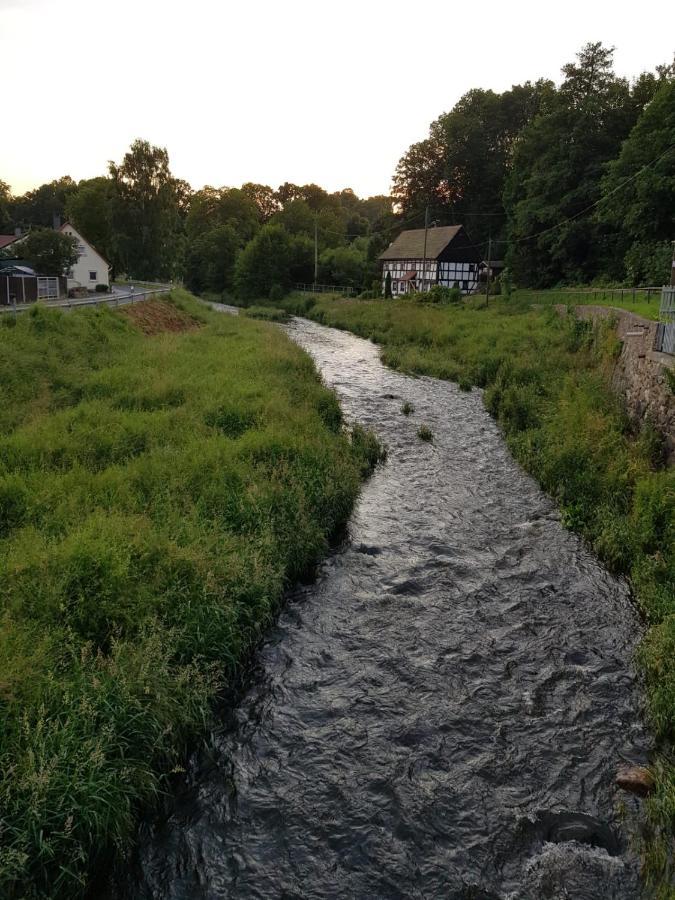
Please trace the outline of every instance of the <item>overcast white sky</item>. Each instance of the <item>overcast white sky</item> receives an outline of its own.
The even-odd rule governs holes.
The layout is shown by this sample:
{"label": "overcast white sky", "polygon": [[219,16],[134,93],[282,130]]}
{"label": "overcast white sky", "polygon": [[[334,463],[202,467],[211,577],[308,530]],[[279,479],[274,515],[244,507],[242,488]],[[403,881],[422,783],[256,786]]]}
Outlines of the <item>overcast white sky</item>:
{"label": "overcast white sky", "polygon": [[410,144],[426,136],[428,125],[472,86],[504,90],[515,83],[544,76],[560,81],[560,69],[587,40],[600,40],[614,47],[617,73],[632,77],[672,58],[675,41],[675,5],[669,0],[643,0],[638,5],[604,0],[567,0],[559,5],[536,0],[464,3],[437,0],[341,0],[337,3],[301,0],[0,0],[0,59],[5,85],[5,112],[0,130],[0,177],[18,193],[66,173],[78,180],[105,172],[108,159],[118,160],[136,136],[168,148],[173,172],[198,188],[204,184],[237,186],[248,180],[272,185],[315,182],[332,191],[349,185],[362,196],[387,192],[396,163]]}

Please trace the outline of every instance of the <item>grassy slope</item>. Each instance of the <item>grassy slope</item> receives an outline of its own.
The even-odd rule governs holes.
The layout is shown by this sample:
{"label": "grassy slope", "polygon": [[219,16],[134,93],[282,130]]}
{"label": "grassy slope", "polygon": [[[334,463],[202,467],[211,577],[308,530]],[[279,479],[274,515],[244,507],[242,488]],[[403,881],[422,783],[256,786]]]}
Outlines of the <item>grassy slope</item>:
{"label": "grassy slope", "polygon": [[621,291],[616,289],[599,288],[595,290],[589,289],[578,291],[571,289],[535,291],[518,291],[515,298],[517,302],[527,302],[549,306],[556,304],[573,305],[600,305],[624,309],[648,319],[659,320],[660,294],[656,291],[637,290],[633,292],[628,290]]}
{"label": "grassy slope", "polygon": [[403,301],[363,301],[293,294],[282,303],[287,310],[353,332],[381,343],[383,362],[397,369],[456,381],[467,390],[474,384],[485,388],[485,405],[500,423],[513,454],[559,503],[565,524],[584,536],[612,571],[629,576],[649,626],[640,653],[648,685],[651,717],[663,749],[658,768],[658,791],[649,804],[655,833],[648,842],[648,877],[661,884],[662,897],[669,896],[667,849],[675,824],[675,770],[671,758],[675,729],[675,470],[662,469],[661,441],[648,423],[637,434],[630,426],[621,404],[609,389],[609,376],[619,345],[610,328],[595,331],[586,323],[563,320],[549,309],[531,309],[532,295],[524,294],[510,302],[495,300],[486,311],[483,301],[472,300],[460,307],[436,307]]}
{"label": "grassy slope", "polygon": [[325,551],[329,537],[347,519],[362,478],[378,452],[369,438],[356,430],[351,441],[342,432],[337,398],[320,385],[310,359],[279,331],[265,324],[211,313],[182,293],[173,300],[204,323],[198,331],[145,337],[120,316],[104,308],[68,314],[36,308],[19,318],[0,320],[0,634],[0,894],[4,897],[75,897],[115,845],[123,847],[133,829],[137,804],[151,800],[172,768],[179,764],[186,740],[204,727],[214,693],[236,677],[238,668],[277,607],[285,585],[309,568]]}

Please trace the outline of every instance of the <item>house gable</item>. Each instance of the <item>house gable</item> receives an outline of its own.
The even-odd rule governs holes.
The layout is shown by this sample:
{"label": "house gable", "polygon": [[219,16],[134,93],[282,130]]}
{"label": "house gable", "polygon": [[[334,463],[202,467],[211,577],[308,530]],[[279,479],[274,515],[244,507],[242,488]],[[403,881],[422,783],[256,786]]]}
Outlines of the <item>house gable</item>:
{"label": "house gable", "polygon": [[73,236],[78,241],[79,257],[68,275],[68,287],[85,287],[89,290],[93,290],[97,284],[104,284],[109,287],[109,265],[107,261],[70,223],[66,222],[58,229],[61,233]]}

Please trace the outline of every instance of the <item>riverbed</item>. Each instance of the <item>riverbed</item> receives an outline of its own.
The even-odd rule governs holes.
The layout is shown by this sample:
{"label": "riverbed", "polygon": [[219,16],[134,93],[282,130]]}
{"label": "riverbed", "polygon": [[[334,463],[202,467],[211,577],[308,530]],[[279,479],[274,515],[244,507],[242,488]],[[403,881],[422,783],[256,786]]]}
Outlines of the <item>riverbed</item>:
{"label": "riverbed", "polygon": [[[451,383],[402,375],[382,366],[376,346],[352,335],[295,318],[286,330],[313,357],[326,384],[337,391],[347,421],[373,429],[389,451],[386,461],[365,484],[345,538],[322,565],[314,582],[292,590],[284,611],[257,654],[247,690],[202,751],[191,757],[183,783],[161,817],[144,824],[125,890],[135,898],[473,898],[591,900],[639,897],[638,860],[633,849],[641,802],[614,786],[615,771],[623,763],[645,763],[651,742],[643,721],[641,692],[631,660],[641,629],[626,583],[611,576],[576,537],[563,528],[554,505],[513,460],[478,391],[464,393]],[[417,436],[421,424],[434,436],[428,443]]]}

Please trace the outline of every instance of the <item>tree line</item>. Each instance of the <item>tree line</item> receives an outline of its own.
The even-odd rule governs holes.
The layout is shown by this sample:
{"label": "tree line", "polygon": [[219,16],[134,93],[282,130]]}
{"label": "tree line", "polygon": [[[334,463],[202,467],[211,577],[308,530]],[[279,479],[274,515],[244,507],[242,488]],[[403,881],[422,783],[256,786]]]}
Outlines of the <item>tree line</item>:
{"label": "tree line", "polygon": [[563,81],[558,87],[550,80],[529,81],[501,93],[480,89],[469,90],[454,107],[431,124],[428,138],[412,145],[398,163],[393,182],[393,197],[405,227],[420,227],[428,205],[430,218],[440,224],[463,223],[474,241],[486,252],[491,241],[493,258],[505,258],[512,278],[522,286],[545,287],[561,283],[576,284],[599,280],[659,284],[667,278],[675,220],[675,64],[659,66],[631,82],[614,74],[612,48],[589,42],[562,71]]}
{"label": "tree line", "polygon": [[[412,145],[399,162],[393,178],[392,195],[361,199],[349,188],[331,194],[315,184],[270,186],[250,182],[238,188],[206,186],[196,191],[171,173],[167,150],[137,139],[119,164],[111,162],[106,175],[77,182],[67,175],[15,198],[0,181],[0,230],[51,228],[55,216],[71,221],[112,264],[114,274],[141,280],[182,280],[194,292],[257,298],[315,278],[315,239],[319,282],[379,291],[378,255],[403,228],[424,226],[425,214],[437,225],[462,223],[486,257],[490,244],[493,259],[506,259],[511,280],[521,286],[544,287],[601,280],[634,284],[660,284],[666,279],[675,227],[675,64],[659,66],[630,82],[614,73],[612,48],[589,42],[563,70],[559,87],[549,80],[528,81],[501,93],[474,88],[430,125],[428,138]],[[42,259],[58,259],[52,240],[41,236]],[[74,251],[64,245],[63,260]]]}
{"label": "tree line", "polygon": [[[46,234],[56,219],[69,220],[112,265],[114,274],[140,280],[181,280],[196,293],[238,294],[244,298],[266,296],[274,285],[285,291],[294,283],[315,280],[315,248],[318,253],[318,278],[321,282],[350,286],[358,290],[377,278],[377,257],[389,241],[396,221],[389,196],[376,196],[362,200],[349,188],[331,194],[315,184],[297,185],[287,182],[277,188],[248,182],[239,188],[206,186],[196,191],[172,174],[167,150],[137,139],[119,164],[111,162],[106,175],[76,182],[68,175],[13,198],[7,185],[0,181],[0,232],[30,228],[31,241],[21,246],[39,249],[39,261],[44,264],[59,257],[66,268],[74,250],[63,239],[62,256],[56,255],[55,238]],[[43,251],[48,243],[51,257]]]}

